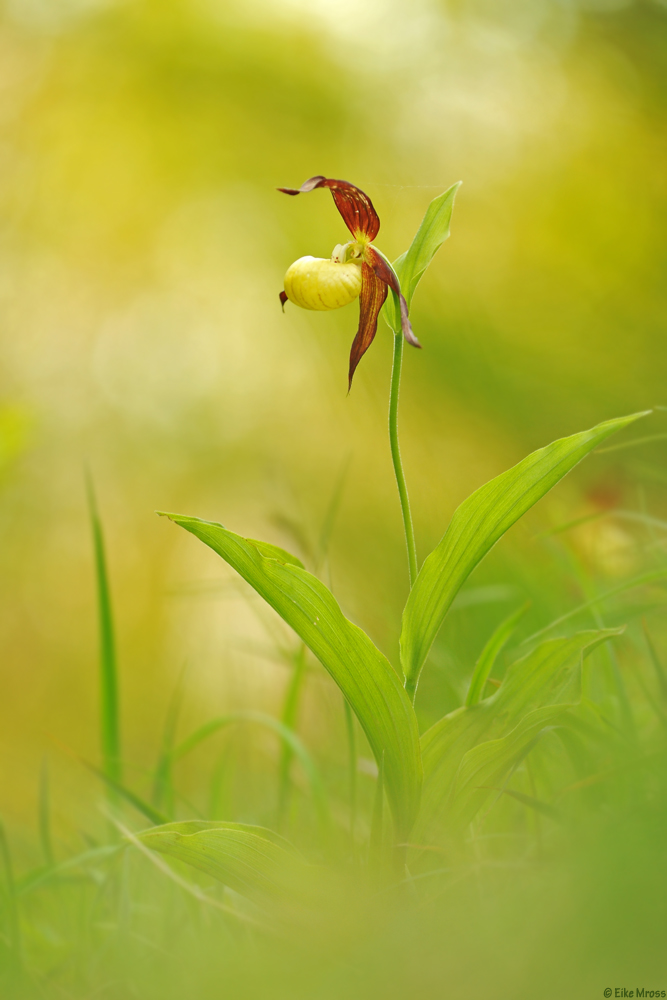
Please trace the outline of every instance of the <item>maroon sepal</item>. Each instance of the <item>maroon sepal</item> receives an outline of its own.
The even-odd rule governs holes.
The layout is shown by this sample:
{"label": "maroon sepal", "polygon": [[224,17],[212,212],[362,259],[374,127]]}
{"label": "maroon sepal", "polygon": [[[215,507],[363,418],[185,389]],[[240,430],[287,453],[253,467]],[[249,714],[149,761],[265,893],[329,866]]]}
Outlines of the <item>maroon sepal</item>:
{"label": "maroon sepal", "polygon": [[349,182],[327,178],[319,175],[308,179],[299,189],[285,188],[277,188],[280,192],[292,195],[309,192],[317,188],[325,187],[330,189],[335,203],[347,227],[355,238],[363,237],[372,241],[376,237],[380,227],[380,221],[376,211],[371,201],[363,191]]}
{"label": "maroon sepal", "polygon": [[421,344],[415,336],[409,319],[407,303],[400,290],[400,285],[394,271],[374,248],[369,246],[365,248],[365,256],[377,277],[387,285],[398,295],[400,303],[402,331],[407,342],[416,348],[421,348]]}
{"label": "maroon sepal", "polygon": [[364,261],[362,265],[362,283],[360,297],[360,308],[359,327],[351,348],[349,367],[349,385],[350,389],[354,373],[362,357],[370,346],[376,334],[379,313],[384,303],[388,293],[388,287],[386,283],[376,276],[372,267]]}
{"label": "maroon sepal", "polygon": [[284,307],[286,302],[288,301],[288,297],[285,291],[284,290],[279,293],[279,296],[283,312],[284,312]]}

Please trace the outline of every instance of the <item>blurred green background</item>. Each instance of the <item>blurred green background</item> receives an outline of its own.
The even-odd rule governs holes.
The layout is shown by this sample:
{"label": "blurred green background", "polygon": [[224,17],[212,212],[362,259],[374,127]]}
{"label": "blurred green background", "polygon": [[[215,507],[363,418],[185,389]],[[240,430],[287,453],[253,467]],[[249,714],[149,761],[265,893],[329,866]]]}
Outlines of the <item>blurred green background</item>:
{"label": "blurred green background", "polygon": [[[56,745],[97,758],[97,646],[92,550],[83,483],[85,463],[92,471],[105,527],[118,634],[125,755],[139,784],[153,762],[169,697],[185,669],[185,720],[194,722],[232,707],[278,711],[288,676],[269,639],[276,622],[258,618],[256,605],[211,552],[152,513],[159,508],[220,520],[235,531],[276,542],[310,559],[337,483],[344,483],[326,571],[344,608],[394,660],[408,577],[386,434],[391,335],[382,327],[346,396],[347,357],[357,321],[357,304],[328,315],[279,308],[285,268],[301,255],[327,256],[347,233],[326,192],[289,200],[274,190],[319,173],[351,180],[371,195],[383,222],[377,245],[392,258],[405,250],[431,198],[461,178],[451,234],[415,297],[412,319],[424,351],[406,351],[401,418],[403,452],[422,558],[440,537],[457,502],[535,447],[609,417],[665,403],[667,216],[667,3],[614,0],[366,0],[107,0],[4,0],[0,24],[1,592],[0,763],[3,813],[14,829],[33,829],[40,759],[52,758],[56,826],[66,840],[91,806],[81,789],[99,790]],[[532,597],[532,629],[582,600],[576,584],[557,576],[572,552],[605,587],[637,568],[632,524],[612,516],[583,526],[562,551],[536,537],[542,528],[606,508],[662,510],[664,444],[657,442],[590,458],[495,551],[469,584],[468,606],[485,608],[485,618],[452,616],[419,696],[425,721],[450,708],[489,632],[516,597]],[[299,728],[313,752],[336,745],[343,730],[338,695],[323,674],[314,670]],[[659,410],[639,433],[667,431]],[[277,755],[271,740],[257,752]]]}

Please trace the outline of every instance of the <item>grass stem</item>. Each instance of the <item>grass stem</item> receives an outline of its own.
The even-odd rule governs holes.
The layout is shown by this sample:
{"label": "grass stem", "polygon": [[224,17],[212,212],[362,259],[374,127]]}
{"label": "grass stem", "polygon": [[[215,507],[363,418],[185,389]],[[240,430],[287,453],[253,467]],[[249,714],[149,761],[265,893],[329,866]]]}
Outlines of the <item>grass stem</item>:
{"label": "grass stem", "polygon": [[[286,695],[281,719],[283,726],[294,732],[296,721],[301,691],[305,674],[306,662],[306,646],[301,644],[294,659],[294,667]],[[282,741],[279,770],[278,821],[278,829],[282,828],[286,817],[290,795],[290,766],[294,752],[292,746],[287,741]]]}
{"label": "grass stem", "polygon": [[163,732],[161,749],[155,772],[152,799],[154,806],[158,809],[164,808],[165,812],[170,818],[174,818],[175,798],[172,763],[174,746],[179,714],[183,698],[183,685],[185,673],[185,667],[179,677],[168,707]]}

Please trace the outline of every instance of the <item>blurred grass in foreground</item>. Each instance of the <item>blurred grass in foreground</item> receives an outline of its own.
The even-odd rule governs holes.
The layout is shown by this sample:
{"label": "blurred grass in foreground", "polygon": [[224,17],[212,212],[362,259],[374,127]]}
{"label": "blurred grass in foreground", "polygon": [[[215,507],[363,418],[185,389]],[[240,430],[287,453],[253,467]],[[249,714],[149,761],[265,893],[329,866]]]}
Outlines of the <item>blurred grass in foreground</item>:
{"label": "blurred grass in foreground", "polygon": [[[390,348],[382,332],[345,398],[346,357],[357,314],[281,316],[276,296],[287,264],[303,253],[328,255],[342,232],[329,200],[287,205],[273,190],[321,171],[360,183],[379,207],[387,253],[403,251],[430,197],[463,177],[452,238],[425,283],[412,319],[425,351],[407,358],[400,419],[421,556],[434,546],[458,501],[536,445],[617,414],[665,403],[665,151],[661,136],[667,98],[667,11],[661,3],[388,3],[343,8],[340,4],[132,2],[99,4],[7,0],[0,19],[0,242],[1,364],[0,633],[3,649],[0,742],[3,830],[2,942],[7,995],[218,996],[223,985],[241,996],[441,995],[596,996],[607,986],[664,986],[664,702],[641,622],[665,662],[664,586],[654,581],[590,606],[563,629],[629,624],[624,637],[591,657],[588,694],[604,708],[610,733],[581,772],[550,739],[535,752],[536,774],[518,772],[518,792],[574,786],[550,815],[504,795],[485,828],[451,858],[427,850],[412,859],[417,888],[362,898],[349,873],[348,747],[342,700],[309,656],[297,728],[329,791],[335,833],[325,850],[304,772],[294,761],[285,829],[310,856],[333,857],[346,871],[317,921],[289,911],[277,917],[278,939],[193,899],[142,856],[100,847],[108,828],[100,782],[59,747],[98,760],[95,600],[82,468],[92,468],[103,516],[118,633],[126,783],[160,809],[274,825],[280,806],[280,741],[268,728],[239,722],[181,761],[166,781],[163,749],[214,715],[252,710],[278,716],[297,651],[293,639],[224,569],[152,516],[155,508],[186,510],[310,556],[316,549],[342,469],[349,467],[324,570],[345,610],[393,657],[407,584],[385,429]],[[493,629],[527,598],[532,605],[498,664],[498,680],[521,639],[574,608],[664,565],[664,413],[656,412],[642,445],[593,456],[496,549],[461,594],[431,657],[416,703],[423,729],[462,702],[473,665]],[[359,732],[358,838],[367,838],[376,778]],[[40,837],[58,862],[92,852],[44,883],[25,879],[45,863]],[[201,889],[245,914],[244,903],[201,878]],[[623,729],[617,691],[620,674],[631,707]],[[28,979],[10,964],[8,943],[22,956]],[[123,820],[136,830],[143,822],[129,807]]]}

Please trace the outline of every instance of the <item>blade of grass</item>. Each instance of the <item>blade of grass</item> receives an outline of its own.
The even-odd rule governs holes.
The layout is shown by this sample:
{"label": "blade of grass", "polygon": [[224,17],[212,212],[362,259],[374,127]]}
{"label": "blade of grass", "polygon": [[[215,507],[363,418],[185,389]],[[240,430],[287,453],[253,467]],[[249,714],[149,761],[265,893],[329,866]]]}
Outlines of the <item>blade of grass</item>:
{"label": "blade of grass", "polygon": [[[334,485],[333,491],[325,513],[316,552],[316,570],[319,571],[326,562],[331,535],[342,497],[350,461],[349,455],[344,461]],[[293,660],[293,670],[281,717],[282,724],[295,731],[299,703],[306,672],[306,645],[302,644]],[[291,744],[283,739],[281,746],[281,753],[279,769],[279,787],[277,821],[280,830],[284,824],[289,804],[290,790],[290,766],[293,754]]]}
{"label": "blade of grass", "polygon": [[537,812],[557,822],[561,822],[562,818],[559,812],[552,806],[533,796],[530,796],[515,790],[509,789],[504,789],[504,793]]}
{"label": "blade of grass", "polygon": [[[600,656],[607,661],[607,672],[614,690],[614,694],[618,699],[619,714],[622,721],[622,725],[628,737],[635,740],[637,736],[632,709],[622,672],[612,644],[605,644]],[[597,596],[595,592],[596,587],[589,570],[576,548],[565,547],[572,575],[578,582],[583,596],[590,601],[595,601]],[[600,609],[596,602],[590,609],[593,620],[598,629],[604,629],[604,620]]]}
{"label": "blade of grass", "polygon": [[[667,522],[651,516],[644,511],[640,512],[620,509],[612,509],[609,513],[614,517],[624,520],[639,523],[649,528],[657,528],[664,531],[667,530]],[[657,540],[652,537],[652,541]]]}
{"label": "blade of grass", "polygon": [[229,764],[229,748],[225,747],[219,756],[211,774],[209,790],[209,803],[208,816],[211,820],[224,819],[228,810],[226,781]]}
{"label": "blade of grass", "polygon": [[[294,658],[294,666],[283,709],[281,721],[283,726],[287,729],[295,732],[296,721],[299,702],[306,665],[306,649],[305,644],[301,644]],[[289,803],[290,785],[290,766],[294,751],[290,741],[282,738],[279,771],[279,785],[277,823],[279,829],[283,827]]]}
{"label": "blade of grass", "polygon": [[316,569],[319,570],[325,562],[328,555],[331,537],[342,499],[351,462],[351,455],[348,455],[343,462],[334,486],[332,493],[322,524],[317,551],[317,562]]}
{"label": "blade of grass", "polygon": [[421,736],[424,770],[424,792],[419,824],[422,837],[432,823],[444,819],[448,806],[448,800],[457,771],[465,754],[478,744],[505,736],[530,711],[556,701],[560,702],[579,669],[582,653],[586,658],[601,644],[619,635],[622,630],[605,630],[601,632],[583,632],[571,637],[547,640],[508,667],[501,686],[494,695],[472,706],[462,706],[440,720]]}
{"label": "blade of grass", "polygon": [[173,817],[174,807],[174,793],[172,769],[171,764],[179,713],[182,704],[185,673],[184,667],[178,679],[171,698],[165,720],[160,754],[156,768],[153,792],[153,803],[157,809],[161,808],[164,800],[166,813]]}
{"label": "blade of grass", "polygon": [[488,788],[488,790],[507,795],[537,812],[559,822],[562,818],[558,811],[548,804],[534,797],[518,791],[506,788],[499,788],[491,786],[483,786]]}
{"label": "blade of grass", "polygon": [[642,619],[642,626],[651,661],[656,673],[661,693],[663,700],[667,701],[667,677],[663,666],[648,630],[645,619]]}
{"label": "blade of grass", "polygon": [[594,598],[580,605],[556,619],[546,626],[524,639],[520,645],[524,645],[532,642],[571,618],[609,599],[641,585],[659,581],[667,578],[667,569],[661,569],[640,575],[623,584],[606,591]]}
{"label": "blade of grass", "polygon": [[633,672],[636,680],[647,702],[663,726],[667,726],[667,716],[664,710],[653,695],[643,677],[640,664],[634,664]]}
{"label": "blade of grass", "polygon": [[114,803],[120,797],[132,805],[143,815],[153,823],[157,825],[167,823],[168,819],[161,813],[127,787],[121,782],[109,776],[103,769],[88,761],[59,740],[51,736],[52,741],[69,756],[97,776],[114,793]]}
{"label": "blade of grass", "polygon": [[447,823],[455,826],[466,827],[489,799],[488,792],[500,783],[504,792],[503,779],[510,775],[523,758],[528,754],[545,729],[552,727],[572,706],[568,703],[541,707],[527,714],[512,731],[503,737],[479,744],[467,752],[459,765],[448,810]]}
{"label": "blade of grass", "polygon": [[533,536],[534,540],[546,538],[563,533],[587,523],[609,515],[612,511],[604,510],[587,514],[570,520],[540,532]]}
{"label": "blade of grass", "polygon": [[129,803],[152,823],[159,825],[169,822],[168,818],[119,781],[112,778],[101,769],[82,758],[78,757],[79,761],[88,769],[98,777],[116,794],[114,798],[120,797]]}
{"label": "blade of grass", "polygon": [[481,701],[486,683],[500,653],[513,634],[520,620],[530,605],[530,601],[526,603],[501,622],[492,634],[481,652],[474,669],[465,703],[468,707]]}
{"label": "blade of grass", "polygon": [[100,724],[101,746],[104,771],[109,778],[116,782],[122,781],[118,693],[118,674],[110,592],[103,535],[91,474],[86,469],[86,485],[90,520],[92,529],[97,587],[99,624],[100,660],[100,685],[101,705]]}
{"label": "blade of grass", "polygon": [[278,720],[263,713],[250,710],[231,713],[214,719],[204,724],[177,746],[173,752],[173,761],[179,760],[205,740],[230,724],[241,722],[251,722],[273,730],[282,740],[289,743],[294,754],[301,764],[310,784],[314,802],[321,822],[325,829],[329,824],[329,812],[326,794],[319,772],[305,746],[295,733]]}
{"label": "blade of grass", "polygon": [[17,894],[21,895],[30,892],[51,881],[57,880],[61,876],[69,873],[78,868],[85,868],[87,862],[103,861],[115,856],[124,848],[118,844],[93,848],[73,857],[49,867],[42,867],[24,874],[16,883]]}
{"label": "blade of grass", "polygon": [[660,434],[649,435],[622,442],[618,444],[595,450],[594,454],[604,454],[637,446],[667,439],[667,433],[658,433]]}

